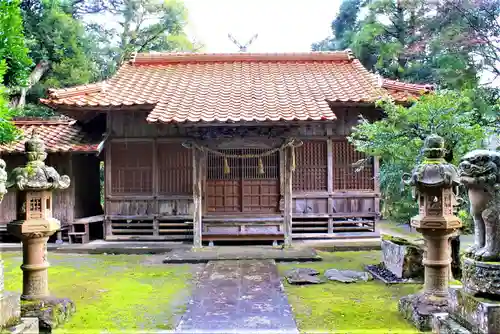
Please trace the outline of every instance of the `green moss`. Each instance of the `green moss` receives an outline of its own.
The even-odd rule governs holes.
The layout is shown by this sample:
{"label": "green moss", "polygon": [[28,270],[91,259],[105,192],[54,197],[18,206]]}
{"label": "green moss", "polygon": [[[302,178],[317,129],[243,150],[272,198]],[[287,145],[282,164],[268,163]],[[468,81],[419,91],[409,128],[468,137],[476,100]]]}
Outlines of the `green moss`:
{"label": "green moss", "polygon": [[400,245],[405,246],[403,245],[414,246],[419,247],[419,245],[414,241],[410,239],[407,239],[391,235],[386,234],[382,234],[381,237],[382,240],[390,241],[398,245]]}
{"label": "green moss", "polygon": [[[375,280],[370,282],[349,284],[334,282],[316,285],[295,286],[285,283],[285,289],[301,332],[305,333],[318,331],[322,332],[381,333],[418,333],[418,331],[407,322],[403,318],[397,311],[397,301],[403,296],[415,293],[421,289],[420,285],[405,284],[389,286]],[[295,267],[305,267],[317,269],[322,275],[326,269],[334,268],[339,269],[364,270],[365,265],[376,263],[380,261],[381,255],[379,251],[361,252],[320,253],[323,258],[323,262],[292,264],[279,264],[280,273]]]}
{"label": "green moss", "polygon": [[[49,270],[49,284],[52,296],[71,299],[76,304],[76,314],[65,324],[54,332],[57,333],[77,332],[81,333],[124,332],[136,332],[172,328],[174,317],[184,311],[184,294],[189,288],[191,274],[190,267],[186,265],[146,264],[145,261],[151,256],[127,255],[114,256],[108,255],[70,255],[48,254],[52,266]],[[5,289],[21,292],[22,273],[19,267],[22,260],[21,255],[14,253],[4,253],[5,267]]]}

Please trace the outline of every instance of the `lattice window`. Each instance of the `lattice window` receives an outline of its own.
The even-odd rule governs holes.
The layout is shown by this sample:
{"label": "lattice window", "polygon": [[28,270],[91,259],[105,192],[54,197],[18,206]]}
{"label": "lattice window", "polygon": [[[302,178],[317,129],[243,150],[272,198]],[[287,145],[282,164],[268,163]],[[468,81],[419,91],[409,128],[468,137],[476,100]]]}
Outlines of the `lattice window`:
{"label": "lattice window", "polygon": [[362,170],[356,171],[357,167],[353,166],[353,164],[362,159],[367,158],[364,154],[355,150],[353,146],[347,140],[333,141],[333,186],[334,190],[374,190],[373,159],[369,159]]}
{"label": "lattice window", "polygon": [[39,198],[35,198],[37,199],[30,199],[29,203],[30,205],[30,211],[35,212],[41,212],[41,199]]}
{"label": "lattice window", "polygon": [[158,183],[159,181],[158,190],[160,194],[171,195],[185,195],[192,194],[193,189],[192,187],[193,177],[192,173],[193,169],[192,165],[193,161],[193,151],[184,147],[179,143],[157,143]]}
{"label": "lattice window", "polygon": [[123,142],[111,144],[111,192],[114,194],[152,194],[152,188],[153,143],[149,141],[147,142]]}
{"label": "lattice window", "polygon": [[296,168],[292,178],[293,186],[294,191],[327,191],[327,141],[305,141],[301,147],[297,148],[295,152],[296,158]]}
{"label": "lattice window", "polygon": [[[207,173],[207,180],[233,180],[248,179],[274,179],[278,177],[279,169],[279,157],[277,153],[260,158],[227,158],[210,153],[208,154]],[[266,151],[262,149],[228,149],[219,151],[222,153],[228,155],[253,155],[262,153]],[[259,166],[260,162],[262,162],[261,166]]]}
{"label": "lattice window", "polygon": [[[235,213],[239,212],[270,213],[274,213],[278,211],[279,197],[279,156],[277,152],[274,154],[260,158],[226,158],[208,153],[207,170],[207,189],[206,208],[208,212],[214,212]],[[230,155],[238,155],[259,154],[266,151],[261,149],[228,149],[220,152]]]}

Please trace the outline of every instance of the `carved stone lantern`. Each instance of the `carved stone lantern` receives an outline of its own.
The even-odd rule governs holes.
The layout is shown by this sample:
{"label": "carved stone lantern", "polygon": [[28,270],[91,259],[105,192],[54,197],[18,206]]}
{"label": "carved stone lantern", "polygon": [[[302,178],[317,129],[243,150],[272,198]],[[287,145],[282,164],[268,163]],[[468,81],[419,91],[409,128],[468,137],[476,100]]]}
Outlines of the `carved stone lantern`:
{"label": "carved stone lantern", "polygon": [[44,162],[47,156],[43,141],[34,130],[31,137],[25,144],[25,153],[28,160],[26,166],[15,168],[8,177],[7,188],[14,188],[17,192],[17,219],[9,223],[7,227],[8,231],[22,240],[23,246],[23,264],[21,268],[23,272],[23,284],[22,299],[39,299],[49,296],[47,270],[49,266],[47,259],[47,242],[50,236],[60,229],[60,222],[52,216],[52,190],[65,189],[70,186],[70,179],[67,175],[62,176],[52,167],[46,166]]}
{"label": "carved stone lantern", "polygon": [[399,310],[405,317],[413,322],[419,330],[430,330],[431,326],[432,314],[446,310],[448,303],[449,291],[448,287],[450,274],[451,254],[449,239],[462,224],[458,217],[454,215],[454,207],[457,203],[458,188],[460,181],[457,168],[444,160],[444,139],[436,135],[431,135],[425,139],[423,151],[424,161],[415,167],[411,175],[406,174],[403,178],[405,184],[412,186],[413,197],[418,201],[419,209],[418,215],[412,218],[411,225],[417,229],[422,234],[425,241],[425,252],[423,262],[425,268],[424,287],[423,291],[419,294],[403,297],[399,303]]}

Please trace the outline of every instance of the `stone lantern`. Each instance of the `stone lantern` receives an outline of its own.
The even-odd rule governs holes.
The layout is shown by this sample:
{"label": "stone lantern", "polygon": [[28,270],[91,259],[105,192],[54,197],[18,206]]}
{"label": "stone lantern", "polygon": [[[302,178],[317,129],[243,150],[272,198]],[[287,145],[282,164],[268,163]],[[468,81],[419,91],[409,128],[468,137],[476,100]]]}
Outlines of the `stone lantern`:
{"label": "stone lantern", "polygon": [[415,227],[422,234],[425,241],[425,252],[423,262],[425,268],[424,281],[424,288],[422,292],[415,295],[403,297],[399,302],[399,311],[408,319],[414,322],[415,326],[422,331],[431,330],[432,314],[446,310],[448,306],[451,253],[449,239],[462,225],[461,221],[454,214],[454,207],[457,203],[458,188],[460,181],[457,168],[444,160],[444,139],[436,135],[431,135],[425,139],[423,151],[424,161],[415,167],[411,175],[406,174],[403,178],[405,184],[412,186],[413,197],[418,201],[419,212],[411,221],[411,226]]}
{"label": "stone lantern", "polygon": [[21,267],[23,271],[23,284],[22,299],[29,300],[44,298],[49,296],[48,281],[47,242],[50,236],[60,229],[60,222],[52,216],[52,190],[69,188],[70,182],[68,175],[60,176],[54,168],[45,165],[44,161],[47,155],[43,141],[34,130],[31,137],[25,144],[25,153],[28,160],[26,166],[15,168],[8,177],[7,188],[14,188],[17,192],[17,219],[9,223],[7,227],[8,231],[22,240],[23,246],[23,263]]}
{"label": "stone lantern", "polygon": [[[0,253],[0,333],[39,333],[38,318],[21,318],[21,314],[20,295],[17,293],[8,291],[4,291],[4,265]],[[4,160],[0,158],[0,203],[2,202],[7,190],[6,184],[8,178],[6,170],[5,172],[6,164]]]}

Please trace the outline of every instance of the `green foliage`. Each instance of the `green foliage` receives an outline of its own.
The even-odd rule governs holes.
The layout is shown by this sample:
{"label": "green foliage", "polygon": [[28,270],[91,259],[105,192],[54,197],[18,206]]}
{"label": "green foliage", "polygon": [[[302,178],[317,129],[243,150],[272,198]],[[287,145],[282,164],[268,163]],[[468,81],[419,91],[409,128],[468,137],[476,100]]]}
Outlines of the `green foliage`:
{"label": "green foliage", "polygon": [[[66,12],[62,1],[56,0],[34,0],[30,1],[24,0],[22,8],[24,23],[24,29],[32,59],[38,64],[43,61],[49,61],[50,69],[38,84],[31,89],[27,97],[28,102],[37,103],[39,98],[45,94],[46,89],[52,87],[56,88],[88,83],[96,77],[98,70],[94,64],[91,52],[92,42],[86,34],[83,24]],[[39,115],[43,116],[45,111]]]}
{"label": "green foliage", "polygon": [[[0,144],[1,144],[13,141],[19,136],[19,132],[12,123],[11,120],[15,113],[8,106],[8,102],[7,97],[6,90],[4,85],[0,83]],[[3,78],[6,68],[5,60],[0,60],[0,78]]]}
{"label": "green foliage", "polygon": [[[450,0],[443,3],[418,0],[397,1],[393,0],[377,0],[373,1],[343,0],[339,13],[332,24],[334,37],[312,45],[314,50],[340,50],[350,47],[364,66],[388,78],[420,83],[435,83],[448,88],[462,88],[472,82],[477,82],[478,61],[474,56],[474,52],[483,47],[480,43],[470,43],[465,37],[470,29],[463,15],[457,18],[458,11],[446,2],[454,2]],[[484,35],[489,28],[482,24],[479,29]],[[473,17],[470,13],[466,18]]]}
{"label": "green foliage", "polygon": [[112,16],[115,21],[119,22],[119,28],[110,28],[103,24],[93,22],[88,25],[89,34],[97,41],[94,52],[100,55],[97,63],[101,68],[102,78],[112,75],[124,60],[129,59],[132,53],[137,52],[160,51],[193,51],[196,47],[187,37],[183,30],[186,24],[187,12],[182,2],[175,0],[169,0],[162,2],[154,0],[128,0],[117,3],[113,9],[102,11]]}
{"label": "green foliage", "polygon": [[32,62],[28,55],[28,50],[26,47],[23,32],[22,19],[19,8],[20,2],[19,0],[0,1],[0,59],[4,61],[6,66],[3,70],[0,82],[5,84],[6,86],[23,85],[27,76],[29,68]]}
{"label": "green foliage", "polygon": [[440,135],[445,139],[447,152],[446,159],[453,164],[458,164],[460,158],[467,152],[481,146],[491,129],[479,123],[477,111],[474,107],[474,100],[462,93],[453,91],[425,95],[416,103],[409,107],[398,105],[389,100],[380,100],[379,105],[384,111],[385,117],[381,120],[371,123],[364,119],[358,125],[354,127],[351,135],[348,139],[354,144],[357,150],[372,156],[380,157],[381,161],[380,175],[381,191],[383,195],[385,217],[394,220],[407,220],[416,213],[416,203],[411,198],[409,189],[402,187],[401,180],[402,174],[411,171],[415,165],[421,161],[421,148],[426,137],[432,133]]}
{"label": "green foliage", "polygon": [[10,1],[0,1],[0,143],[4,143],[12,141],[16,139],[19,133],[10,121],[15,114],[9,107],[9,103],[7,89],[16,85],[24,85],[27,77],[28,69],[31,64],[31,60],[28,56],[24,38],[22,31],[22,21],[19,8],[19,1],[14,0]]}

